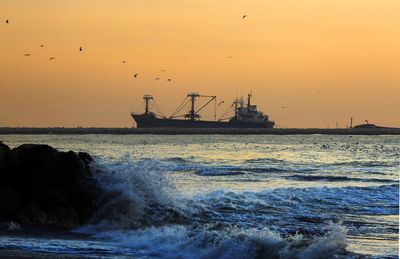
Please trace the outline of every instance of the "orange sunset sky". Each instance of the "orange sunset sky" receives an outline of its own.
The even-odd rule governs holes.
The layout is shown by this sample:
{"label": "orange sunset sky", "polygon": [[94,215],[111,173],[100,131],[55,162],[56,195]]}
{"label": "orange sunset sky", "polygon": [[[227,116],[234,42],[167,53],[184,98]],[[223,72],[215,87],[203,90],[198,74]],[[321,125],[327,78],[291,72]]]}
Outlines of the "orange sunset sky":
{"label": "orange sunset sky", "polygon": [[[194,91],[206,95],[215,95],[226,103],[220,106],[220,113],[227,109],[234,97],[252,92],[258,108],[266,113],[281,127],[329,127],[347,127],[351,116],[358,125],[367,119],[370,123],[400,127],[400,0],[242,0],[195,1],[157,0],[0,0],[0,126],[58,126],[73,127],[80,126],[129,127],[133,125],[129,113],[139,108],[142,94],[152,94],[165,114],[170,115],[188,92]],[[212,119],[212,106],[204,114],[204,119]]]}

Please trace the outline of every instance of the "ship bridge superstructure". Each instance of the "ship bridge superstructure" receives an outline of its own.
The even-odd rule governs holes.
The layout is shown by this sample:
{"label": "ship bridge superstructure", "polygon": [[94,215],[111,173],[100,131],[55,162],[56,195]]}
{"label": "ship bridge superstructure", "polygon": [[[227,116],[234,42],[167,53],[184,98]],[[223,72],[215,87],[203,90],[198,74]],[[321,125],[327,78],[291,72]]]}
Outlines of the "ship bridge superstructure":
{"label": "ship bridge superstructure", "polygon": [[257,105],[252,105],[251,102],[252,93],[249,93],[248,96],[247,100],[247,104],[245,104],[243,99],[242,97],[235,99],[233,103],[234,109],[234,117],[229,120],[235,120],[244,122],[259,123],[264,123],[268,121],[270,121],[269,120],[268,116],[264,114],[264,113],[257,110]]}

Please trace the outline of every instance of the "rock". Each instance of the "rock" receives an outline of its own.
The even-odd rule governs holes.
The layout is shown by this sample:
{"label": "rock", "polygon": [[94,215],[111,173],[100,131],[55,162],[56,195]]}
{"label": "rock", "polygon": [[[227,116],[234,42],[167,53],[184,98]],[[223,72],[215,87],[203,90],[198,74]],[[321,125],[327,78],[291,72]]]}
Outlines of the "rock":
{"label": "rock", "polygon": [[39,208],[36,204],[31,204],[31,205],[21,208],[19,212],[18,213],[17,218],[20,223],[27,225],[42,225],[46,223],[47,216],[45,212]]}
{"label": "rock", "polygon": [[0,216],[2,216],[6,218],[10,217],[12,215],[18,210],[20,203],[19,199],[15,192],[11,189],[6,187],[0,187]]}
{"label": "rock", "polygon": [[86,167],[84,163],[75,152],[71,151],[67,151],[69,152],[60,152],[59,155],[59,161],[57,169],[58,171],[59,177],[63,180],[72,180],[77,181],[81,180],[85,178],[89,178],[90,174]]}
{"label": "rock", "polygon": [[82,162],[82,161],[76,153],[70,151],[66,153],[63,153],[60,160],[59,169],[60,178],[61,178],[63,182],[68,182],[71,184],[61,186],[61,188],[64,192],[68,194],[67,198],[74,206],[72,207],[79,211],[79,216],[82,221],[87,221],[91,213],[91,210],[94,206],[93,197],[98,197],[98,190],[95,184],[91,179],[91,174],[88,168],[88,165]]}
{"label": "rock", "polygon": [[92,177],[89,166],[93,159],[89,154],[83,152],[78,154],[72,151],[60,152],[47,145],[24,144],[11,150],[4,144],[0,144],[0,162],[3,167],[0,172],[0,219],[18,221],[24,225],[54,225],[67,227],[78,226],[87,222],[93,213],[100,191]]}
{"label": "rock", "polygon": [[5,170],[4,180],[12,184],[17,184],[22,188],[30,188],[31,185],[42,184],[52,185],[57,183],[56,166],[58,165],[59,161],[58,151],[47,145],[24,144],[11,150]]}
{"label": "rock", "polygon": [[20,146],[11,150],[11,162],[20,164],[21,165],[36,167],[43,169],[47,169],[54,168],[58,161],[58,151],[55,149],[47,145],[28,144],[24,144]]}
{"label": "rock", "polygon": [[6,162],[10,153],[10,148],[6,145],[4,143],[0,142],[0,170],[6,166]]}
{"label": "rock", "polygon": [[38,185],[35,190],[32,194],[31,198],[38,204],[40,204],[46,206],[50,206],[55,204],[62,205],[66,204],[68,203],[68,199],[63,191],[59,189],[54,188],[53,186],[43,185]]}
{"label": "rock", "polygon": [[[87,166],[94,161],[92,157],[90,156],[91,155],[85,152],[79,152],[78,154],[79,158],[83,161],[86,166]],[[87,169],[89,169],[88,167]]]}
{"label": "rock", "polygon": [[79,216],[75,209],[68,207],[55,207],[46,211],[47,215],[46,223],[50,225],[53,225],[67,227],[72,227],[79,226],[81,223]]}

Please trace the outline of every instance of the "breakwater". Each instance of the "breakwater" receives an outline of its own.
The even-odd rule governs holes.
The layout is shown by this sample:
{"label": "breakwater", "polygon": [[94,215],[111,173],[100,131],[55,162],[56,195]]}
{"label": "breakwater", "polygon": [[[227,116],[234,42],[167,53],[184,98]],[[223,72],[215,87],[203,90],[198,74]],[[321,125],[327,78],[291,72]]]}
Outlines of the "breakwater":
{"label": "breakwater", "polygon": [[206,128],[65,128],[61,127],[49,128],[34,128],[20,127],[16,128],[12,127],[0,127],[0,134],[79,134],[113,134],[117,135],[138,134],[182,135],[199,134],[211,134],[234,135],[270,134],[271,135],[300,135],[315,134],[338,135],[400,135],[400,128],[384,128],[366,129],[354,128],[350,129],[344,128],[333,129],[311,128],[277,128],[273,129],[251,128],[246,129]]}

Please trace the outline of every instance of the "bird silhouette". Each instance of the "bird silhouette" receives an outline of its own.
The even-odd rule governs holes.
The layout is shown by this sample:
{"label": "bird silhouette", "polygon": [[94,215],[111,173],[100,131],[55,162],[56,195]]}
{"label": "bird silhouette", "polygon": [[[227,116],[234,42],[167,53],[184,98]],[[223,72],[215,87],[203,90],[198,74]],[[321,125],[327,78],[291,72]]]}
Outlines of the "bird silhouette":
{"label": "bird silhouette", "polygon": [[244,15],[243,14],[242,19],[244,19],[248,16],[246,15]]}
{"label": "bird silhouette", "polygon": [[173,80],[169,78],[169,79],[166,80],[169,82],[171,82]]}
{"label": "bird silhouette", "polygon": [[51,61],[55,60],[55,57],[50,57],[49,60]]}
{"label": "bird silhouette", "polygon": [[25,53],[24,56],[30,56],[32,54],[28,53]]}
{"label": "bird silhouette", "polygon": [[283,109],[287,108],[285,106],[281,106],[282,110]]}
{"label": "bird silhouette", "polygon": [[139,77],[138,76],[138,73],[136,73],[132,76],[135,78]]}
{"label": "bird silhouette", "polygon": [[124,64],[128,61],[125,60],[123,60],[122,63]]}
{"label": "bird silhouette", "polygon": [[79,51],[83,51],[83,48],[81,47],[80,46]]}
{"label": "bird silhouette", "polygon": [[45,45],[43,44],[41,44],[40,47],[45,47]]}
{"label": "bird silhouette", "polygon": [[153,80],[157,81],[155,80],[160,80],[160,78],[159,79],[158,77]]}
{"label": "bird silhouette", "polygon": [[9,22],[8,18],[5,22],[6,22],[7,25]]}

